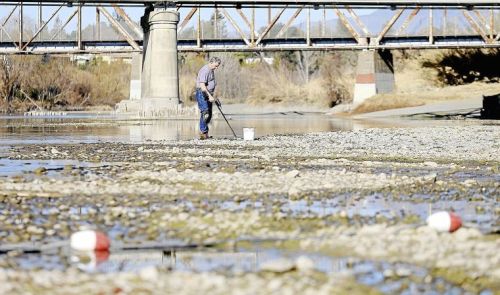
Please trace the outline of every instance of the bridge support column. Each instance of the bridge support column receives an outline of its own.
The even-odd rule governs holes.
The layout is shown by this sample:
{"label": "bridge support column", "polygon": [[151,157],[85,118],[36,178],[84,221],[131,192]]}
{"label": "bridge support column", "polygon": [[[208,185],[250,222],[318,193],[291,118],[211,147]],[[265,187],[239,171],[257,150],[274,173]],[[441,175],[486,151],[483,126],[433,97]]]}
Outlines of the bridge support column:
{"label": "bridge support column", "polygon": [[166,116],[176,110],[180,107],[179,92],[178,62],[177,57],[177,24],[179,20],[179,13],[175,10],[160,8],[156,8],[153,10],[148,10],[141,20],[142,25],[145,32],[144,37],[141,83],[142,116]]}
{"label": "bridge support column", "polygon": [[368,98],[379,93],[388,93],[393,91],[395,83],[394,77],[393,60],[392,54],[387,50],[364,50],[359,52],[357,68],[356,81],[354,92],[353,104],[356,105],[360,104]]}
{"label": "bridge support column", "polygon": [[140,53],[135,53],[132,57],[131,64],[130,87],[129,101],[130,100],[140,100],[141,98],[141,86],[142,80],[141,82],[142,70],[142,63],[143,55]]}
{"label": "bridge support column", "polygon": [[145,14],[141,19],[141,24],[144,31],[144,35],[143,52],[132,56],[131,74],[130,95],[128,100],[121,101],[116,107],[117,113],[125,113],[137,115],[141,117],[164,117],[186,115],[188,110],[184,109],[180,103],[179,96],[179,84],[177,50],[177,24],[179,20],[179,15],[177,11],[165,8],[147,8]]}

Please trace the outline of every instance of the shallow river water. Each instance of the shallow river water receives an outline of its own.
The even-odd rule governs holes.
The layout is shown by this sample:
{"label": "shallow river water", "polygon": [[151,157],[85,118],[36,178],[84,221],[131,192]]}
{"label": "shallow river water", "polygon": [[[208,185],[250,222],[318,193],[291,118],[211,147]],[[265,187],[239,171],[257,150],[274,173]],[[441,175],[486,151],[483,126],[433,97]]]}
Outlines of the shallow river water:
{"label": "shallow river water", "polygon": [[[11,116],[0,116],[0,144],[51,143],[82,143],[105,142],[123,142],[138,143],[146,141],[169,140],[188,140],[198,137],[198,120],[128,120],[110,115],[82,114],[76,115],[37,117]],[[227,114],[228,121],[239,138],[243,137],[243,127],[255,127],[255,137],[259,137],[280,134],[303,134],[313,132],[318,132],[360,130],[368,128],[422,127],[427,126],[477,124],[482,122],[472,122],[420,119],[361,119],[339,118],[316,113],[283,112],[257,115]],[[210,135],[215,138],[232,138],[233,134],[224,119],[220,118],[212,121]]]}

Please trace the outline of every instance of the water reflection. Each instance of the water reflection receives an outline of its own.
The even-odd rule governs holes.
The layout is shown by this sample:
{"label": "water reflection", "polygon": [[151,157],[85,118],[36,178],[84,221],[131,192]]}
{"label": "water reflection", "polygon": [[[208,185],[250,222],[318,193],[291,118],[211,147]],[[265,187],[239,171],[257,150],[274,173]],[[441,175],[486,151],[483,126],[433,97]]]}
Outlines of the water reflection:
{"label": "water reflection", "polygon": [[106,163],[94,163],[75,160],[13,160],[5,158],[0,158],[0,177],[9,177],[30,174],[35,174],[34,170],[41,167],[44,167],[44,175],[48,176],[62,178],[65,174],[73,169],[84,169],[100,167],[106,165]]}
{"label": "water reflection", "polygon": [[[234,117],[229,121],[231,125],[238,137],[243,137],[243,128],[247,127],[251,127],[255,128],[257,138],[268,135],[277,134],[297,134],[313,132],[331,131],[333,127],[327,118],[316,116],[311,116],[306,118],[266,118],[244,117]],[[193,139],[198,137],[198,128],[197,121],[191,120],[184,120],[180,121],[159,121],[145,125],[126,126],[120,127],[123,130],[128,129],[130,135],[129,140],[133,142],[138,142],[146,140],[186,140]],[[210,127],[210,135],[216,138],[233,138],[232,132],[224,120],[214,120]]]}
{"label": "water reflection", "polygon": [[313,264],[316,271],[334,275],[351,275],[360,283],[372,286],[385,293],[401,293],[414,294],[416,290],[423,294],[433,294],[440,290],[446,290],[448,294],[462,294],[464,290],[439,278],[431,278],[425,268],[403,263],[394,263],[365,260],[348,257],[335,257],[305,252],[294,252],[279,250],[275,248],[269,248],[251,247],[254,249],[241,249],[237,251],[218,251],[214,249],[182,250],[153,250],[149,251],[141,250],[106,253],[72,253],[69,259],[70,264],[86,272],[105,272],[136,271],[152,266],[170,270],[202,273],[203,272],[244,273],[261,271],[264,263],[277,259],[285,258],[296,263],[299,258],[307,257]]}
{"label": "water reflection", "polygon": [[[123,271],[133,271],[150,266],[161,266],[170,269],[201,272],[223,270],[234,270],[250,272],[257,271],[260,259],[258,252],[232,252],[202,251],[176,251],[178,250],[152,251],[137,250],[131,251],[115,252],[111,254],[107,260],[99,263],[93,264],[95,267],[94,271],[110,272]],[[269,257],[263,259],[269,259]]]}
{"label": "water reflection", "polygon": [[[34,143],[66,143],[117,142],[138,142],[164,140],[188,140],[198,137],[198,123],[197,119],[159,120],[125,120],[119,117],[107,116],[96,116],[69,115],[64,117],[34,118],[30,117],[0,117],[0,143],[5,144]],[[480,124],[480,122],[462,121],[427,120],[406,119],[396,118],[363,120],[328,116],[317,113],[303,113],[289,112],[258,115],[228,115],[229,122],[238,136],[242,138],[242,131],[244,127],[255,127],[255,137],[259,137],[276,134],[299,134],[317,132],[357,130],[370,128],[413,127],[458,124]],[[233,138],[231,131],[223,119],[214,119],[210,127],[212,136],[216,138]]]}
{"label": "water reflection", "polygon": [[107,251],[85,251],[83,252],[73,252],[69,259],[70,264],[74,265],[79,269],[83,271],[89,272],[93,272],[98,269],[100,265],[107,262],[111,254]]}
{"label": "water reflection", "polygon": [[[42,141],[46,143],[91,142],[101,141],[140,142],[151,140],[184,140],[198,138],[198,120],[121,120],[117,118],[76,118],[68,116],[63,118],[0,118],[0,141],[7,144],[24,143],[37,143]],[[256,128],[256,137],[274,134],[283,134],[328,131],[336,128],[330,124],[329,117],[316,115],[272,115],[262,116],[228,115],[230,122],[238,136],[242,136],[242,129],[247,126]],[[231,131],[224,120],[214,119],[210,127],[212,136],[219,138],[232,137]]]}

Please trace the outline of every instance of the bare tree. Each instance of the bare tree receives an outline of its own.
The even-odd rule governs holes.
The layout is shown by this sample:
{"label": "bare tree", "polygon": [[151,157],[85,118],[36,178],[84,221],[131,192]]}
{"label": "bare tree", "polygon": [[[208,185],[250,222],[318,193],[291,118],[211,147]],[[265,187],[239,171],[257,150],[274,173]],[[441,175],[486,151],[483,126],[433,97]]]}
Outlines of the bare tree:
{"label": "bare tree", "polygon": [[319,68],[319,62],[320,54],[316,52],[308,51],[296,51],[296,69],[303,83],[309,83],[312,74],[316,73]]}
{"label": "bare tree", "polygon": [[16,61],[13,57],[2,56],[0,60],[0,97],[6,105],[6,109],[7,113],[12,113],[12,102],[14,98],[15,89],[19,86],[19,78],[21,74],[20,66],[19,68],[16,64]]}
{"label": "bare tree", "polygon": [[222,53],[217,55],[223,59],[222,67],[217,73],[217,80],[221,82],[219,82],[217,88],[217,92],[219,96],[228,99],[232,99],[236,101],[242,101],[248,95],[251,85],[249,81],[249,77],[245,75],[244,71],[242,71],[242,67],[240,66],[238,58],[234,54],[228,53]]}
{"label": "bare tree", "polygon": [[328,102],[331,107],[341,103],[351,101],[352,97],[352,92],[355,79],[356,59],[356,53],[348,51],[344,51],[342,52],[332,52],[324,55],[320,63],[319,75],[321,76],[324,82],[324,87],[327,92]]}

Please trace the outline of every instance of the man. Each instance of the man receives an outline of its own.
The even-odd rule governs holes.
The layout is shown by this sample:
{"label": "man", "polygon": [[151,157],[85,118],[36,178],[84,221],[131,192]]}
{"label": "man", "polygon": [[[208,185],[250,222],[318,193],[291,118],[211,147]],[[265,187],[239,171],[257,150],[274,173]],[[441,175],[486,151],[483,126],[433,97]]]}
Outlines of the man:
{"label": "man", "polygon": [[200,112],[200,140],[209,139],[208,132],[209,131],[208,124],[211,120],[212,114],[212,105],[216,100],[214,97],[214,93],[216,85],[214,70],[218,68],[221,63],[221,59],[217,57],[211,57],[208,64],[202,67],[198,73],[196,81],[196,98]]}

